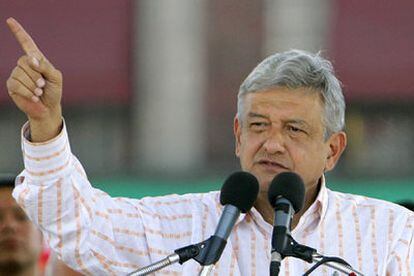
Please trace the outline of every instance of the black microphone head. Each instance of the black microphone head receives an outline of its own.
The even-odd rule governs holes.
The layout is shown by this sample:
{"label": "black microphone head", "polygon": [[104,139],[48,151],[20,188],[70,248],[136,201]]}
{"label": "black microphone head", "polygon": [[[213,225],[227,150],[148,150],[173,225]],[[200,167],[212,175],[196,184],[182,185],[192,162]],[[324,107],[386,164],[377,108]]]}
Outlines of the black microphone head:
{"label": "black microphone head", "polygon": [[236,207],[243,213],[245,213],[251,209],[257,197],[259,189],[259,185],[257,180],[255,176],[247,172],[240,171],[232,174],[227,178],[223,185],[221,189],[220,198],[220,204],[225,205],[229,204]]}
{"label": "black microphone head", "polygon": [[277,175],[272,181],[269,188],[268,193],[268,197],[270,204],[274,207],[278,198],[282,197],[290,201],[295,212],[296,213],[301,210],[304,204],[305,191],[305,187],[302,178],[298,174],[291,172],[284,172]]}

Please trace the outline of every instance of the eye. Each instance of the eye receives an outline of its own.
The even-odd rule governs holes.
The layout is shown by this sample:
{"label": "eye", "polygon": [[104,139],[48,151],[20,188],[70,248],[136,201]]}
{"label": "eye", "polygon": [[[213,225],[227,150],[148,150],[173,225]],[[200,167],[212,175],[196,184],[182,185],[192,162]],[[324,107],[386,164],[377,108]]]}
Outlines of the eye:
{"label": "eye", "polygon": [[266,130],[266,128],[267,128],[269,124],[266,122],[251,122],[249,125],[251,130],[252,129],[254,131],[260,132]]}
{"label": "eye", "polygon": [[287,128],[290,134],[291,133],[293,135],[294,135],[306,134],[306,132],[301,128],[294,126],[291,125],[287,127]]}
{"label": "eye", "polygon": [[301,132],[302,130],[301,129],[294,126],[289,126],[288,129],[293,132]]}

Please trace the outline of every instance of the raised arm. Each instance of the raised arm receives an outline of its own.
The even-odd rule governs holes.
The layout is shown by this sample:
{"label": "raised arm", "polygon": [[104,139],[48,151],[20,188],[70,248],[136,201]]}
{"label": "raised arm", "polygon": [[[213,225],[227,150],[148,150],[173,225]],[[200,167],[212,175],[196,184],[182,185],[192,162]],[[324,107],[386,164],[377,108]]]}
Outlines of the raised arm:
{"label": "raised arm", "polygon": [[[26,114],[29,120],[30,130],[26,124],[23,128],[22,146],[25,169],[20,175],[13,193],[14,197],[30,218],[42,231],[51,247],[64,262],[86,275],[119,275],[148,263],[150,254],[145,235],[131,235],[130,231],[140,231],[144,233],[141,216],[136,206],[127,201],[116,200],[91,186],[81,164],[72,154],[66,129],[62,119],[61,103],[62,93],[62,75],[46,58],[28,34],[16,20],[9,18],[6,22],[26,55],[20,57],[7,82],[8,92],[18,108]],[[123,213],[132,215],[126,223]],[[162,232],[158,227],[154,230]]]}

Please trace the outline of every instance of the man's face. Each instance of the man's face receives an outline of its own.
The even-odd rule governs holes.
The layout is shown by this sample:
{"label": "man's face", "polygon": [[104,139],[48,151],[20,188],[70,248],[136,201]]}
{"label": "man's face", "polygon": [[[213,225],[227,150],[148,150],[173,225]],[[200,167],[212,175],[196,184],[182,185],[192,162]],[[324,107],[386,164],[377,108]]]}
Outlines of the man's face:
{"label": "man's face", "polygon": [[[325,170],[333,169],[338,157],[332,158],[339,149],[335,149],[336,135],[325,141],[324,137],[323,110],[322,102],[318,93],[302,88],[291,90],[287,88],[276,88],[261,92],[247,94],[244,99],[244,109],[240,119],[235,118],[234,130],[236,138],[236,154],[240,159],[242,169],[255,175],[260,183],[260,192],[262,197],[266,195],[270,183],[277,174],[286,171],[292,171],[298,173],[303,179],[307,188],[317,185],[319,179]],[[343,142],[339,155],[345,146]]]}
{"label": "man's face", "polygon": [[42,239],[40,233],[26,216],[22,209],[18,205],[12,196],[12,189],[7,187],[3,188],[0,188],[0,268],[5,269],[21,269],[36,262],[42,249]]}

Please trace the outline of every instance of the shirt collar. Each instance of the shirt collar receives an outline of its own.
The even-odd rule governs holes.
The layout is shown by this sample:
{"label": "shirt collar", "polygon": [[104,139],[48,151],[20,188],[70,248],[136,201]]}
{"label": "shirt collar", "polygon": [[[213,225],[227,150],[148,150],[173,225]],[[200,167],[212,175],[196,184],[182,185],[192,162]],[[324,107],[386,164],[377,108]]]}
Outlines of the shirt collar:
{"label": "shirt collar", "polygon": [[324,175],[323,174],[320,180],[320,189],[317,197],[315,202],[318,204],[320,217],[321,221],[325,216],[327,211],[328,203],[328,190],[326,186],[326,179]]}
{"label": "shirt collar", "polygon": [[[315,213],[318,217],[318,224],[323,220],[326,214],[328,205],[328,190],[326,186],[326,179],[324,175],[322,175],[319,181],[319,191],[317,197],[306,212],[303,215],[298,225],[295,229],[301,228],[302,224],[307,222],[307,218]],[[247,213],[242,213],[237,220],[235,226],[242,222],[246,220],[247,221],[249,217],[253,218],[258,224],[268,231],[272,229],[270,225],[266,222],[258,211],[254,207]]]}
{"label": "shirt collar", "polygon": [[328,190],[326,186],[326,179],[323,174],[319,181],[319,191],[317,196],[315,200],[308,209],[302,216],[297,226],[294,230],[295,232],[308,227],[310,223],[314,222],[315,219],[317,219],[317,225],[319,225],[324,218],[326,214],[328,205]]}

